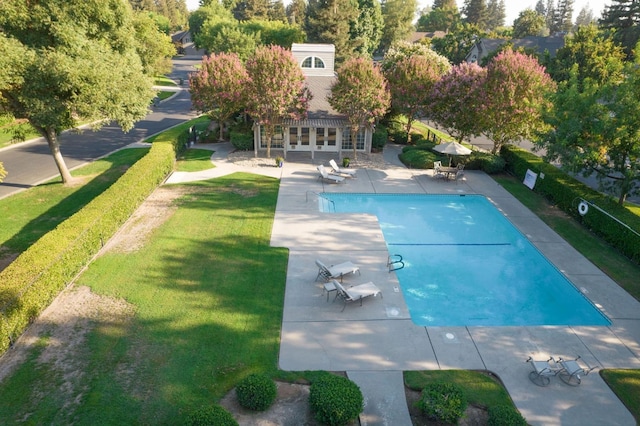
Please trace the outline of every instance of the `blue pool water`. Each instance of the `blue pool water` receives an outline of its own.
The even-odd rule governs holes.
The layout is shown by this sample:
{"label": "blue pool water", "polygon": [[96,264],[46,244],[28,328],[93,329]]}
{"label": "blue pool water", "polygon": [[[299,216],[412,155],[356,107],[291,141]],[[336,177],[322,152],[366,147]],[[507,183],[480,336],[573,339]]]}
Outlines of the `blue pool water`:
{"label": "blue pool water", "polygon": [[320,198],[320,211],[344,213],[353,212],[377,215],[390,254],[401,254],[406,266],[396,272],[413,322],[423,326],[519,326],[542,325],[610,325],[608,319],[507,220],[485,197],[477,195],[417,195],[324,193]]}

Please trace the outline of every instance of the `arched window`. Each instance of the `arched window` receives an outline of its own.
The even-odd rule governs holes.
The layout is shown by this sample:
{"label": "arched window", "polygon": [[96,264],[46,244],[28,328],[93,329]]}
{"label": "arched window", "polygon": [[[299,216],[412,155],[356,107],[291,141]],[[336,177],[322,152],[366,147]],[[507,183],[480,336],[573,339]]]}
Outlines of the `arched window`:
{"label": "arched window", "polygon": [[324,62],[321,58],[317,57],[309,56],[304,59],[301,65],[302,68],[325,68],[325,66]]}

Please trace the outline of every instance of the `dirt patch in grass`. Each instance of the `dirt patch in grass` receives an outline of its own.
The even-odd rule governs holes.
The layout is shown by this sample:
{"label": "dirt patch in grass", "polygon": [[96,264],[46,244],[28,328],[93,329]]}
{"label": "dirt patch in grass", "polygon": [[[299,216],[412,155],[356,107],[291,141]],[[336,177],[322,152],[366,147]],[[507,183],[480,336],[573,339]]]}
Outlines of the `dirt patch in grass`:
{"label": "dirt patch in grass", "polygon": [[140,249],[147,240],[151,233],[171,217],[178,207],[174,201],[180,197],[194,191],[194,189],[181,186],[167,186],[156,189],[140,206],[132,215],[119,231],[109,240],[103,249],[102,253],[112,250],[118,252],[134,252]]}

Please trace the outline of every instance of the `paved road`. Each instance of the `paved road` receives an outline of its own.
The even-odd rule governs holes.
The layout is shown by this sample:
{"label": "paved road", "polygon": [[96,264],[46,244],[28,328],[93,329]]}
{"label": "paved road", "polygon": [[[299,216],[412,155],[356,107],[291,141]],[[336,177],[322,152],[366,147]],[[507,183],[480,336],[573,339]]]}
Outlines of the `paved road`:
{"label": "paved road", "polygon": [[[74,168],[101,157],[132,143],[139,142],[152,135],[192,118],[197,115],[191,108],[190,96],[187,90],[187,74],[193,70],[193,65],[200,63],[202,56],[186,56],[174,60],[174,67],[170,77],[177,82],[182,78],[185,82],[181,91],[155,108],[128,133],[124,133],[120,127],[114,124],[107,125],[97,132],[87,129],[80,133],[66,132],[60,135],[61,151],[69,168]],[[48,180],[59,174],[47,144],[43,137],[35,140],[15,145],[0,152],[0,159],[8,173],[7,178],[0,185],[0,199]]]}

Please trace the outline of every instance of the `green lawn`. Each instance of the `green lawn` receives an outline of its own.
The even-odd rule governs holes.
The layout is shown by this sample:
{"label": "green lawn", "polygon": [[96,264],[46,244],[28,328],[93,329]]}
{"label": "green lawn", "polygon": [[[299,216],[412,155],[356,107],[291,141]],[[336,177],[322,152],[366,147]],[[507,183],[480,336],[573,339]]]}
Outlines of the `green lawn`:
{"label": "green lawn", "polygon": [[67,218],[79,210],[114,183],[132,165],[147,153],[149,149],[141,148],[119,151],[72,172],[73,177],[84,177],[84,184],[73,186],[62,185],[59,177],[49,182],[0,200],[0,210],[2,214],[0,229],[0,244],[7,252],[19,253],[25,250],[43,235],[51,230]]}
{"label": "green lawn", "polygon": [[410,388],[414,390],[420,391],[429,383],[437,381],[453,382],[461,386],[464,390],[468,400],[469,404],[486,408],[503,405],[513,406],[510,396],[502,385],[493,377],[476,371],[460,370],[439,370],[435,371],[409,371],[404,373],[405,384]]}
{"label": "green lawn", "polygon": [[637,423],[640,424],[640,370],[622,370],[613,369],[609,370],[603,370],[599,373],[633,415]]}
{"label": "green lawn", "polygon": [[182,152],[178,157],[176,167],[176,171],[193,172],[207,170],[215,167],[210,158],[213,153],[211,150],[199,149],[192,148]]}
{"label": "green lawn", "polygon": [[[193,408],[216,401],[248,373],[259,372],[273,374],[276,370],[288,253],[286,249],[269,247],[269,242],[278,191],[279,180],[247,174],[236,174],[214,180],[167,188],[179,190],[189,189],[188,194],[177,201],[179,208],[154,234],[140,250],[132,253],[111,252],[97,259],[79,279],[78,285],[90,286],[95,293],[131,304],[130,316],[115,322],[112,315],[97,319],[85,345],[81,345],[70,354],[75,366],[72,377],[66,377],[56,365],[61,360],[37,358],[45,341],[11,377],[0,384],[0,418],[13,422],[28,418],[29,424],[183,424],[186,414]],[[58,391],[65,384],[64,392]]]}

